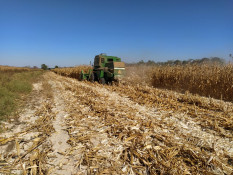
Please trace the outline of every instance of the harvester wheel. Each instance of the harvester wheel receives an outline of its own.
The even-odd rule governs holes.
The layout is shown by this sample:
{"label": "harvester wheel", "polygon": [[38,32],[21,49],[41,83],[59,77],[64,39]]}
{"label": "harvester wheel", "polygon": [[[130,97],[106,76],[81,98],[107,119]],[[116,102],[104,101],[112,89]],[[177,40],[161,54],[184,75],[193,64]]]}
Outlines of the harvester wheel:
{"label": "harvester wheel", "polygon": [[90,81],[93,82],[95,81],[95,74],[92,72],[90,76]]}
{"label": "harvester wheel", "polygon": [[100,82],[101,84],[105,84],[106,83],[105,78],[100,78]]}

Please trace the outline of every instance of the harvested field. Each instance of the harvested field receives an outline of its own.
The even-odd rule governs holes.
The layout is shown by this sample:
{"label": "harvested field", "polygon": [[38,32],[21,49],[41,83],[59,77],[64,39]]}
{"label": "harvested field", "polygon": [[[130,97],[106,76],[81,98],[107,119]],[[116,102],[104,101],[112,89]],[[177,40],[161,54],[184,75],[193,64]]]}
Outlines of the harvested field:
{"label": "harvested field", "polygon": [[233,129],[233,103],[193,95],[189,93],[182,94],[167,90],[158,89],[143,85],[121,84],[111,86],[88,82],[82,82],[75,79],[60,76],[51,72],[47,72],[41,82],[35,84],[31,100],[28,101],[29,106],[19,115],[19,119],[10,123],[4,122],[5,130],[0,136],[1,166],[0,173],[5,174],[13,173],[32,174],[230,174],[233,170]]}

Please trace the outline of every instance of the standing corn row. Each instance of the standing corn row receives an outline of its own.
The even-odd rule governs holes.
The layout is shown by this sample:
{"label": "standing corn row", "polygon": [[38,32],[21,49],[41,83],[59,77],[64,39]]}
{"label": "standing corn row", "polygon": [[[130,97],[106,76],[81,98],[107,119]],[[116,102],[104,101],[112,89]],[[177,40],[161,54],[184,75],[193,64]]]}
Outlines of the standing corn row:
{"label": "standing corn row", "polygon": [[152,86],[160,88],[165,88],[182,92],[188,91],[192,93],[197,94],[204,96],[227,100],[229,101],[233,101],[233,64],[223,65],[199,65],[177,66],[165,66],[159,67],[161,66],[155,67],[152,71]]}
{"label": "standing corn row", "polygon": [[59,68],[53,69],[53,73],[54,72],[60,75],[69,77],[74,78],[80,80],[80,76],[82,69],[84,72],[88,72],[89,68],[90,69],[92,68],[89,66],[76,66],[78,67],[64,68]]}

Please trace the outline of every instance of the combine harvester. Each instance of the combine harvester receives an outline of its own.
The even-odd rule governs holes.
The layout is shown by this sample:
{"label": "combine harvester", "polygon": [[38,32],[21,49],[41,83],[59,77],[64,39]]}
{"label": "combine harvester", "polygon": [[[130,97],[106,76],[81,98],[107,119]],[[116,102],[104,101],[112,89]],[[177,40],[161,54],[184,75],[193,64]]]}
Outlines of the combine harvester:
{"label": "combine harvester", "polygon": [[93,69],[89,69],[88,73],[84,73],[83,69],[81,72],[81,80],[85,80],[92,81],[92,82],[97,81],[102,84],[111,83],[114,81],[117,82],[125,75],[125,63],[123,62],[121,62],[121,58],[113,56],[108,56],[105,54],[101,54],[95,56]]}

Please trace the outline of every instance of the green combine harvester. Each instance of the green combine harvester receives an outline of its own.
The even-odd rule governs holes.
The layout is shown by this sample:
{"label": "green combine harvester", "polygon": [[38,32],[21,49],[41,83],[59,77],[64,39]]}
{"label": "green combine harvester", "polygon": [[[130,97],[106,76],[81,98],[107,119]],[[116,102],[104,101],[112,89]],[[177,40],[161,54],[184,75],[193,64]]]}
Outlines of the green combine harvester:
{"label": "green combine harvester", "polygon": [[97,81],[101,83],[102,84],[111,83],[114,81],[119,81],[125,74],[125,63],[123,62],[121,62],[121,58],[113,56],[108,56],[105,54],[101,54],[95,56],[93,69],[89,69],[88,73],[84,73],[83,69],[81,72],[81,80],[85,80],[92,81],[92,82]]}

